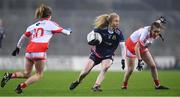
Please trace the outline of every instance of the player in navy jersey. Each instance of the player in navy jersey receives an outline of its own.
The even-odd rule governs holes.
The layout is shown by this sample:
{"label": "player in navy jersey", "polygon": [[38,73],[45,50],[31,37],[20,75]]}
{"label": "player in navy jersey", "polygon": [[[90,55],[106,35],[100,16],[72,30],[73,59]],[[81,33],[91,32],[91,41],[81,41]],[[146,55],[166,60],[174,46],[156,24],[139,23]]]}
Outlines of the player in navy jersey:
{"label": "player in navy jersey", "polygon": [[[91,32],[89,33],[98,33],[100,34],[102,38],[102,42],[101,43],[96,45],[91,48],[91,52],[89,58],[85,67],[81,72],[78,79],[71,84],[69,88],[71,90],[75,89],[79,84],[91,70],[92,68],[100,63],[101,63],[102,67],[102,68],[93,87],[92,88],[93,91],[102,91],[102,89],[100,87],[101,84],[104,79],[105,75],[105,74],[111,65],[113,61],[114,52],[120,44],[122,56],[123,57],[122,62],[124,65],[125,51],[124,37],[122,33],[118,28],[120,19],[119,20],[119,15],[115,13],[111,13],[109,14],[104,14],[97,17],[95,21],[95,29]],[[89,43],[92,44],[94,43]]]}

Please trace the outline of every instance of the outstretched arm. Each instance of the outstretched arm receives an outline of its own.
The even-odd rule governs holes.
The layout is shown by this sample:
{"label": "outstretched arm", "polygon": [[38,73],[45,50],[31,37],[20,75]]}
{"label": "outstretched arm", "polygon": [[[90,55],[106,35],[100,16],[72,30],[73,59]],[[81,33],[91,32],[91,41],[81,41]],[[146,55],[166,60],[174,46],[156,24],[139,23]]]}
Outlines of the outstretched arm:
{"label": "outstretched arm", "polygon": [[17,47],[20,48],[21,48],[24,42],[27,37],[26,35],[25,37],[24,33],[20,38],[17,44]]}
{"label": "outstretched arm", "polygon": [[72,32],[71,28],[66,28],[68,29],[64,29],[61,31],[63,34],[70,35]]}
{"label": "outstretched arm", "polygon": [[61,27],[60,26],[57,30],[53,30],[50,32],[55,33],[62,33],[66,35],[70,35],[72,33],[72,29],[70,28],[65,29]]}
{"label": "outstretched arm", "polygon": [[[20,49],[22,46],[25,40],[28,36],[25,36],[29,34],[26,33],[22,35],[17,44],[15,49],[12,53],[12,56],[16,56],[18,53],[19,55]],[[30,37],[30,34],[29,35]]]}

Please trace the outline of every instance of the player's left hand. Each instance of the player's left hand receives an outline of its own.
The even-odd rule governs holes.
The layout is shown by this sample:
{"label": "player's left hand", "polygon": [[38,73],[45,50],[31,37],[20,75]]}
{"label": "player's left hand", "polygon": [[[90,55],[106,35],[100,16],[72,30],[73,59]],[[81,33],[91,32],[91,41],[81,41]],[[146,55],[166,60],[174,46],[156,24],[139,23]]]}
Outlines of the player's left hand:
{"label": "player's left hand", "polygon": [[138,71],[142,71],[143,69],[144,62],[143,64],[142,60],[138,60],[138,64],[136,68]]}
{"label": "player's left hand", "polygon": [[125,59],[122,59],[121,62],[122,68],[124,71],[125,65]]}

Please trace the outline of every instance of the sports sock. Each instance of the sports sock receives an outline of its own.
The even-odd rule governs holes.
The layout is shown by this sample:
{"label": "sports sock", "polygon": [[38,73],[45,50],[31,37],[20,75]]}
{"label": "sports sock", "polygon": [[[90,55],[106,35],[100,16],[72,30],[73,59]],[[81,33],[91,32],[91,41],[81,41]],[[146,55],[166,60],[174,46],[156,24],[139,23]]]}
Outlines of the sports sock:
{"label": "sports sock", "polygon": [[156,87],[160,86],[160,81],[158,80],[154,80],[155,85]]}
{"label": "sports sock", "polygon": [[20,85],[21,89],[23,89],[27,87],[27,84],[25,83],[21,83]]}
{"label": "sports sock", "polygon": [[126,87],[128,86],[128,82],[123,82],[123,86]]}

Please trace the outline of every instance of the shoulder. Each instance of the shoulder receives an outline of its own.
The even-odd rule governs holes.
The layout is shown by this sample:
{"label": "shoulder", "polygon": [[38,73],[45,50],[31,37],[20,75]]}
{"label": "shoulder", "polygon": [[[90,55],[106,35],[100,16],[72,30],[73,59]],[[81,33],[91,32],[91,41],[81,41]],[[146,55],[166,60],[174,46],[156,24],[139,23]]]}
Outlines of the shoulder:
{"label": "shoulder", "polygon": [[150,26],[146,26],[144,27],[143,27],[139,29],[138,30],[138,31],[145,32],[149,32],[150,28]]}
{"label": "shoulder", "polygon": [[116,33],[120,35],[124,34],[123,33],[119,28],[115,31],[118,31]]}
{"label": "shoulder", "polygon": [[108,29],[106,28],[100,28],[102,29],[98,28],[94,28],[94,32],[100,32],[98,33],[104,32],[108,32]]}
{"label": "shoulder", "polygon": [[33,30],[38,22],[37,22],[33,24],[29,26],[28,26],[26,30],[29,31]]}
{"label": "shoulder", "polygon": [[144,35],[149,33],[150,31],[150,26],[144,26],[146,27],[142,27],[138,29],[133,32],[135,35],[142,35],[143,34]]}
{"label": "shoulder", "polygon": [[58,23],[50,20],[45,20],[44,23],[45,21],[45,25],[41,25],[47,30],[56,30],[61,28]]}
{"label": "shoulder", "polygon": [[117,29],[117,32],[116,32],[119,38],[120,38],[120,42],[124,41],[125,38],[124,37],[123,32],[119,29]]}
{"label": "shoulder", "polygon": [[55,26],[60,26],[59,23],[58,23],[54,21],[49,20],[45,22],[47,22],[47,24]]}

